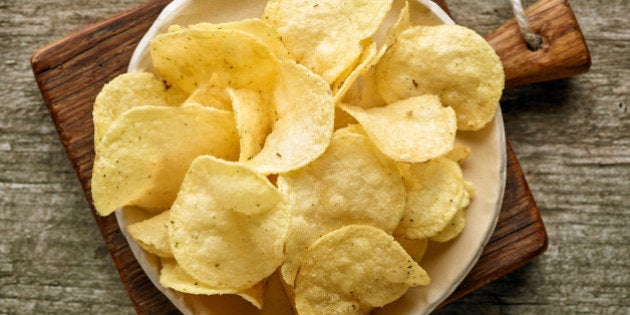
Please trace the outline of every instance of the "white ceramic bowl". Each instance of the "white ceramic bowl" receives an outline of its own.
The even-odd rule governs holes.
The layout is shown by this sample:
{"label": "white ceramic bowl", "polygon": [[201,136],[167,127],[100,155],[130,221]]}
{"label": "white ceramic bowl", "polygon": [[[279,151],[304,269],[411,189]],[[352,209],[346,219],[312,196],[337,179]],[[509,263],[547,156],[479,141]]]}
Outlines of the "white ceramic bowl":
{"label": "white ceramic bowl", "polygon": [[[431,278],[431,284],[425,287],[412,288],[403,297],[381,309],[375,310],[376,314],[423,314],[431,311],[451,294],[475,264],[494,230],[502,204],[505,181],[506,162],[505,139],[502,117],[499,107],[494,121],[481,131],[473,132],[458,132],[457,140],[471,147],[472,153],[469,159],[463,164],[464,177],[475,185],[476,192],[467,211],[467,225],[462,234],[453,241],[443,244],[431,243],[421,265],[426,269]],[[131,60],[128,72],[152,71],[148,47],[151,39],[166,30],[172,24],[187,25],[202,22],[220,23],[261,16],[266,1],[258,0],[176,0],[166,7],[139,44]],[[161,291],[185,314],[240,314],[255,313],[255,310],[240,298],[187,296],[163,287],[158,283],[159,262],[157,258],[144,252],[125,232],[127,225],[145,218],[146,214],[139,212],[117,210],[116,216],[121,229],[125,235],[135,256],[153,283]],[[411,0],[410,7],[413,20],[421,20],[427,23],[454,23],[440,7],[428,0]],[[394,9],[384,23],[393,23],[398,10]],[[394,0],[394,8],[400,8],[404,1]]]}

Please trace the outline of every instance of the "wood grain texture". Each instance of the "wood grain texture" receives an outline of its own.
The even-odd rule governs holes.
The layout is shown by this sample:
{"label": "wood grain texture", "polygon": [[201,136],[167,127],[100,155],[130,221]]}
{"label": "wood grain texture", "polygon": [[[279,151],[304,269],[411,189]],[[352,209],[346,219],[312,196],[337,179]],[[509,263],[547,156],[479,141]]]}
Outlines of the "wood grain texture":
{"label": "wood grain texture", "polygon": [[[630,35],[627,30],[630,3],[624,0],[600,1],[575,0],[570,1],[591,50],[593,65],[590,72],[574,79],[516,88],[506,92],[502,102],[507,132],[545,221],[550,239],[549,249],[537,260],[491,283],[435,313],[441,314],[625,314],[629,313],[630,279],[628,272],[630,258],[629,209],[630,149],[628,104],[630,68]],[[0,56],[0,227],[0,314],[133,314],[134,309],[93,220],[86,210],[88,206],[60,144],[58,135],[32,76],[29,59],[32,52],[56,38],[60,38],[99,20],[141,3],[143,0],[82,1],[38,0],[24,1],[9,0],[0,2]],[[449,0],[449,6],[456,20],[482,34],[490,33],[512,17],[507,0],[473,1]]]}

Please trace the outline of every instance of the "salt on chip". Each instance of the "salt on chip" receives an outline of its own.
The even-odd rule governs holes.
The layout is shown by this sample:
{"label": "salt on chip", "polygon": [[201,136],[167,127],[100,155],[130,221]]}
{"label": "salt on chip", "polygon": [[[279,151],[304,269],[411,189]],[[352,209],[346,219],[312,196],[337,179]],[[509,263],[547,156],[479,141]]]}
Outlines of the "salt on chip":
{"label": "salt on chip", "polygon": [[160,283],[163,287],[172,289],[179,292],[197,295],[217,295],[232,294],[237,295],[249,302],[259,309],[262,309],[264,296],[265,287],[263,281],[250,288],[241,291],[225,289],[219,289],[212,287],[200,282],[185,272],[174,259],[161,259],[162,266],[159,279]]}
{"label": "salt on chip", "polygon": [[275,55],[279,58],[289,58],[289,53],[284,45],[280,36],[276,30],[269,23],[257,18],[248,19],[232,22],[216,24],[206,23],[202,23],[191,25],[188,28],[202,30],[214,30],[218,29],[235,30],[243,31],[252,35],[268,46]]}
{"label": "salt on chip", "polygon": [[267,137],[261,152],[245,163],[261,174],[271,174],[284,173],[304,166],[321,155],[329,145],[334,125],[334,114],[335,108],[330,88],[322,79],[303,66],[289,60],[281,60],[279,64],[278,80],[273,94],[274,114],[276,120],[273,125],[273,130]]}
{"label": "salt on chip", "polygon": [[362,126],[370,138],[381,151],[394,160],[401,162],[424,162],[435,157],[443,155],[451,150],[455,141],[456,125],[455,114],[451,108],[442,106],[437,97],[432,95],[423,95],[395,102],[384,107],[378,107],[366,109],[356,106],[338,105],[345,111],[354,117]]}
{"label": "salt on chip", "polygon": [[275,82],[277,70],[276,57],[265,44],[249,33],[237,30],[213,29],[205,30],[185,28],[179,30],[158,35],[151,41],[151,56],[156,73],[169,84],[190,94],[197,88],[209,82],[211,78],[219,78],[227,86],[235,88],[247,88],[257,90],[270,90],[270,82]]}
{"label": "salt on chip", "polygon": [[407,193],[407,201],[406,208],[399,226],[394,233],[397,237],[404,237],[412,239],[420,239],[433,237],[441,231],[452,221],[458,210],[468,205],[470,198],[460,166],[448,158],[440,157],[424,163],[411,164],[408,175],[402,174]]}
{"label": "salt on chip", "polygon": [[371,308],[385,305],[401,297],[410,287],[430,284],[430,280],[427,274],[389,234],[377,228],[361,225],[350,225],[331,232],[318,239],[309,249],[300,267],[295,286],[295,300],[297,312],[301,314],[366,314]]}
{"label": "salt on chip", "polygon": [[173,257],[168,238],[168,228],[170,213],[168,210],[150,218],[127,226],[127,231],[132,238],[146,251],[161,257],[169,258]]}
{"label": "salt on chip", "polygon": [[202,156],[194,160],[180,188],[178,196],[171,209],[169,232],[170,244],[175,258],[184,271],[205,284],[220,289],[243,290],[251,287],[271,275],[282,262],[284,255],[283,251],[289,218],[284,197],[265,177],[238,163],[225,161],[209,156]]}
{"label": "salt on chip", "polygon": [[180,105],[186,98],[184,93],[167,85],[161,80],[151,73],[141,72],[136,72],[119,75],[104,86],[96,97],[93,110],[94,133],[94,144],[97,151],[100,149],[100,145],[103,136],[113,122],[127,110],[133,107],[145,105],[166,106],[173,106]]}
{"label": "salt on chip", "polygon": [[458,128],[462,130],[479,130],[493,119],[503,90],[505,78],[501,61],[492,48],[482,37],[473,31],[462,26],[454,25],[439,25],[437,26],[417,26],[407,29],[399,35],[396,42],[385,54],[376,67],[376,79],[378,91],[385,101],[389,103],[415,96],[427,94],[437,94],[444,105],[453,107],[457,114]]}
{"label": "salt on chip", "polygon": [[392,5],[392,0],[373,1],[365,0],[349,1],[323,0],[315,2],[296,0],[269,0],[263,14],[263,19],[275,26],[288,50],[298,63],[302,64],[323,77],[326,82],[330,84],[339,78],[341,74],[354,64],[361,54],[361,43],[372,36],[378,29]]}
{"label": "salt on chip", "polygon": [[372,225],[390,233],[397,227],[405,207],[405,190],[395,162],[382,155],[364,134],[355,132],[350,127],[335,131],[331,145],[321,157],[301,169],[278,176],[278,188],[288,197],[292,218],[285,249],[285,261],[281,269],[282,276],[285,282],[292,286],[301,260],[308,247],[320,236],[345,225],[356,224]]}
{"label": "salt on chip", "polygon": [[228,88],[227,92],[231,100],[240,140],[240,154],[239,161],[246,161],[252,158],[261,151],[267,136],[271,131],[273,119],[273,109],[268,102],[264,102],[264,96],[257,91],[246,89],[236,89]]}
{"label": "salt on chip", "polygon": [[238,138],[232,113],[202,106],[171,107],[155,106],[138,106],[127,111],[113,123],[103,138],[100,153],[96,156],[92,172],[91,188],[95,207],[99,214],[106,215],[123,206],[137,206],[149,209],[168,209],[175,199],[184,176],[192,160],[198,156],[207,154],[230,160],[238,158]]}

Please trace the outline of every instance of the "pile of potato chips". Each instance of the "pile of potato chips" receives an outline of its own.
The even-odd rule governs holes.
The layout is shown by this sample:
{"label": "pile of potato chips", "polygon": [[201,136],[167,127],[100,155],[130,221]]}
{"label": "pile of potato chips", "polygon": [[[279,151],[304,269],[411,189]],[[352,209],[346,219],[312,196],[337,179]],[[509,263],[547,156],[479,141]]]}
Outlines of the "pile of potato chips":
{"label": "pile of potato chips", "polygon": [[160,283],[165,287],[193,295],[238,295],[269,315],[295,311],[300,314],[363,314],[400,298],[410,287],[429,285],[429,276],[419,265],[429,242],[448,242],[464,230],[466,210],[475,189],[465,180],[460,165],[470,155],[470,148],[454,142],[457,130],[479,130],[493,119],[505,81],[500,61],[490,46],[475,32],[456,25],[412,26],[408,4],[396,13],[397,21],[385,30],[382,22],[392,7],[392,1],[270,0],[260,18],[221,24],[174,25],[151,41],[151,56],[155,73],[126,73],[107,84],[96,98],[93,114],[95,129],[95,157],[92,180],[92,195],[98,214],[107,215],[122,207],[136,207],[153,214],[151,218],[128,226],[129,235],[146,251],[161,258]]}

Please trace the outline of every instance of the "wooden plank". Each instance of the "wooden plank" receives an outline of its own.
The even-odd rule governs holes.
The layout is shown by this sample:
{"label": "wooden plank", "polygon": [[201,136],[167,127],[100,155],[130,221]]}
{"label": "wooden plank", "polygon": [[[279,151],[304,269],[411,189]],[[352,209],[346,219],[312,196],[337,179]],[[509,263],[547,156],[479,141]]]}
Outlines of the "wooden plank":
{"label": "wooden plank", "polygon": [[[91,114],[94,98],[104,84],[119,74],[124,73],[131,55],[139,40],[165,5],[171,1],[165,0],[155,0],[113,17],[40,49],[32,56],[32,65],[35,76],[68,157],[77,174],[98,225],[122,279],[139,314],[156,314],[177,313],[176,309],[150,282],[136,261],[113,216],[101,217],[94,212],[90,192],[90,181],[93,158],[93,127]],[[444,305],[521,266],[543,252],[548,242],[543,223],[514,154],[508,144],[508,178],[503,208],[496,231],[477,265],[453,295]]]}

